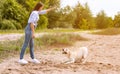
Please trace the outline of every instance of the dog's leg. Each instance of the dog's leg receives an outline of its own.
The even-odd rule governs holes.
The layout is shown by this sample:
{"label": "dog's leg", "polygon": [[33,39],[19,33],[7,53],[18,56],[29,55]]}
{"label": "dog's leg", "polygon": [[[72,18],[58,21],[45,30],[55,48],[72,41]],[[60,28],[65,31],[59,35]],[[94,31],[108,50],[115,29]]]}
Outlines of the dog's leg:
{"label": "dog's leg", "polygon": [[82,60],[82,64],[84,64],[87,60],[88,56],[88,52],[86,51],[83,56]]}
{"label": "dog's leg", "polygon": [[87,59],[82,59],[82,64],[86,63]]}
{"label": "dog's leg", "polygon": [[71,59],[64,64],[67,64],[74,63],[75,61],[75,59],[73,58]]}

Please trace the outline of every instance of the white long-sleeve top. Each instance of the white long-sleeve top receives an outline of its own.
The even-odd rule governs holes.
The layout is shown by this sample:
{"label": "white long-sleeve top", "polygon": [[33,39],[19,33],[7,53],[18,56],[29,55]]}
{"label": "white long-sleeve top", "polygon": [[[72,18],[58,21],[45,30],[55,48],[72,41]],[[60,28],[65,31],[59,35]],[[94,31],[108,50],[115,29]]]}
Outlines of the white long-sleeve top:
{"label": "white long-sleeve top", "polygon": [[48,13],[47,12],[46,10],[43,10],[39,11],[32,11],[28,20],[28,23],[33,23],[34,26],[37,26],[37,23],[39,19],[39,15],[44,14]]}

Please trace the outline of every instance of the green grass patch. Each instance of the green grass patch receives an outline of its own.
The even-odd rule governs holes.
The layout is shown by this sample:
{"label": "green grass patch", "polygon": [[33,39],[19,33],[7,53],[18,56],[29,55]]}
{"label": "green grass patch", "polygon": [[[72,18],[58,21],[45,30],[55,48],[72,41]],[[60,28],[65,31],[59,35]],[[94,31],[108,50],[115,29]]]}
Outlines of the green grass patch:
{"label": "green grass patch", "polygon": [[92,34],[105,35],[116,35],[120,34],[120,28],[106,28],[108,29],[99,30],[101,31],[93,32]]}

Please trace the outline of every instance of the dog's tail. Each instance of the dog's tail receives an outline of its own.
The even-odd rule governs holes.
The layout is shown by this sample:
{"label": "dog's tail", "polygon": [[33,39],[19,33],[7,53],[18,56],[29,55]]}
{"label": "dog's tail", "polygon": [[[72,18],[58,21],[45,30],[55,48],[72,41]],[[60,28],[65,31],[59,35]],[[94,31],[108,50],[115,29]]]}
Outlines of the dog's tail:
{"label": "dog's tail", "polygon": [[[88,54],[87,58],[81,63],[84,64],[87,60],[91,58],[92,54]],[[94,42],[90,44],[86,47],[89,47],[97,43],[95,42]]]}
{"label": "dog's tail", "polygon": [[[88,60],[89,60],[92,55],[93,54],[88,54],[88,55],[84,61],[81,63],[83,64]],[[86,47],[89,47],[97,43],[95,42],[94,42],[90,44]]]}

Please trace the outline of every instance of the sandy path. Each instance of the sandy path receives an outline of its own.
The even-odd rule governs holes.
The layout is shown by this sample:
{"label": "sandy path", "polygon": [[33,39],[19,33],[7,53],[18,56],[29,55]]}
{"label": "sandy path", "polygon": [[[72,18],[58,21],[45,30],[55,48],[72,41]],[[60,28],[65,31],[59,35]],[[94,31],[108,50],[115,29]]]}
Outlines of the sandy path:
{"label": "sandy path", "polygon": [[[42,64],[36,64],[30,63],[26,65],[21,65],[17,63],[17,61],[19,57],[11,58],[9,60],[5,60],[4,62],[0,64],[0,74],[67,74],[65,73],[70,74],[120,74],[120,42],[120,35],[111,36],[99,35],[94,35],[83,33],[80,35],[82,36],[90,39],[90,41],[80,41],[75,43],[73,47],[68,47],[71,48],[76,48],[81,46],[85,46],[90,44],[94,42],[96,42],[96,43],[88,47],[89,49],[90,58],[89,58],[85,64],[77,63],[67,65],[63,64],[61,64],[61,60],[62,62],[65,58],[65,56],[61,54],[61,51],[59,50],[53,50],[50,48],[44,51],[38,50],[35,53],[37,58],[42,61]],[[26,60],[30,61],[30,58],[26,58],[29,57],[29,54],[27,54],[26,56],[25,54],[25,59],[28,59]]]}
{"label": "sandy path", "polygon": [[17,34],[11,33],[13,34],[0,34],[0,41],[12,40],[10,41],[15,40],[16,40],[22,37],[24,35],[22,34]]}

